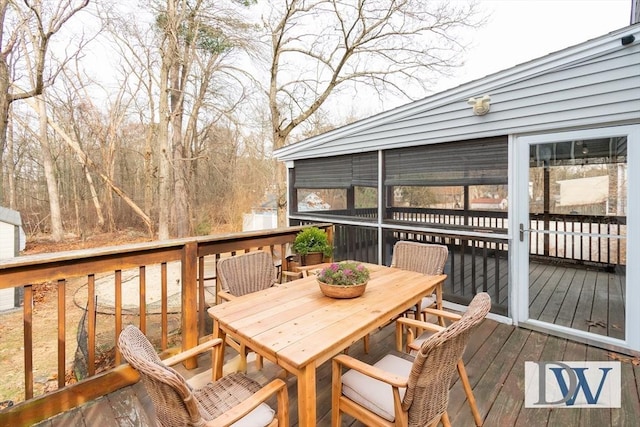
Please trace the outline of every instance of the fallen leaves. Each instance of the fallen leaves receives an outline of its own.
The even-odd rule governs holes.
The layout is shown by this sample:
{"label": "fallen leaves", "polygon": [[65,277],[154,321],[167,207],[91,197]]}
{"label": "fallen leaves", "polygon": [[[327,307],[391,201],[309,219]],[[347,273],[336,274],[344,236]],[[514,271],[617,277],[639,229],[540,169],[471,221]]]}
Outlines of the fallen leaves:
{"label": "fallen leaves", "polygon": [[625,363],[630,363],[635,366],[640,366],[640,357],[628,357],[617,353],[609,352],[608,355],[609,358],[615,360]]}
{"label": "fallen leaves", "polygon": [[595,321],[591,319],[587,319],[585,320],[588,326],[593,327],[600,327],[607,328],[607,323],[601,320],[599,320]]}

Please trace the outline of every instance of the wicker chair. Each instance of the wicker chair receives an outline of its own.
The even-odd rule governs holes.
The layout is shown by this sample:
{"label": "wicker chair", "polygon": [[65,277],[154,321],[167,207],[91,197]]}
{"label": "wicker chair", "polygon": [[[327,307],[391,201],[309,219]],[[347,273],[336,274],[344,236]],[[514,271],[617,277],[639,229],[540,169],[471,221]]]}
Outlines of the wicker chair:
{"label": "wicker chair", "polygon": [[218,302],[228,301],[236,297],[266,289],[272,286],[276,283],[276,271],[271,254],[264,251],[257,251],[221,259],[217,262],[217,277],[219,280],[219,287],[217,290]]}
{"label": "wicker chair", "polygon": [[[485,293],[477,294],[460,320],[434,334],[422,344],[413,361],[397,355],[389,354],[372,366],[346,355],[335,356],[332,363],[332,426],[336,427],[341,425],[342,413],[346,413],[368,426],[436,426],[441,420],[444,426],[450,426],[447,410],[450,384],[457,363],[461,358],[471,333],[476,326],[480,324],[490,309],[491,303],[489,295]],[[350,369],[343,374],[343,368]]]}
{"label": "wicker chair", "polygon": [[[425,308],[422,313],[424,317],[439,320],[439,325],[434,324],[407,318],[401,318],[396,320],[396,350],[401,351],[405,351],[415,356],[420,349],[423,343],[435,333],[445,329],[445,323],[456,322],[461,320],[462,316],[458,314],[432,308]],[[461,357],[457,364],[457,368],[461,382],[467,398],[476,426],[480,427],[484,423],[479,413],[463,360]],[[406,343],[403,350],[402,341],[403,332],[406,332]]]}
{"label": "wicker chair", "polygon": [[[272,286],[276,283],[276,268],[274,267],[272,255],[264,251],[257,251],[221,259],[217,263],[218,288],[217,293],[218,303],[224,302],[246,294],[263,290]],[[247,354],[252,351],[239,343],[231,337],[227,336],[227,344],[239,352],[241,360],[240,370],[246,370],[246,364]],[[262,357],[256,354],[256,365],[258,369],[262,369]]]}
{"label": "wicker chair", "polygon": [[[418,272],[427,275],[436,275],[443,274],[445,265],[448,257],[448,249],[445,245],[421,243],[408,241],[398,241],[394,246],[392,261],[391,266],[402,269]],[[437,296],[434,294],[423,299],[419,307],[411,310],[415,317],[418,318],[417,313],[421,313],[422,309],[428,307],[433,306],[437,300]],[[442,289],[438,289],[437,292],[442,292]],[[436,308],[442,309],[441,306]]]}
{"label": "wicker chair", "polygon": [[[118,344],[120,352],[133,368],[139,372],[142,381],[153,403],[159,424],[164,427],[187,426],[266,426],[288,426],[288,397],[286,383],[279,379],[274,380],[263,387],[243,374],[234,373],[196,389],[192,389],[180,374],[167,365],[173,365],[223,343],[220,339],[215,339],[165,360],[161,361],[148,339],[136,326],[129,325],[120,333]],[[277,398],[277,412],[264,402],[274,396]]]}

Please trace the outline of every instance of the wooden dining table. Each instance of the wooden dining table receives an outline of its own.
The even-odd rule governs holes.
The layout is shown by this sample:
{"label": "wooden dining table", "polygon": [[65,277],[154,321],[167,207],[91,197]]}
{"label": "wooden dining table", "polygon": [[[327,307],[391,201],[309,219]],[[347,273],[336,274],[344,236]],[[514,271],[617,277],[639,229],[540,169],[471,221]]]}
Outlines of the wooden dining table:
{"label": "wooden dining table", "polygon": [[[312,426],[316,425],[316,368],[354,343],[383,326],[420,302],[423,297],[436,291],[441,306],[441,291],[446,275],[427,276],[420,273],[377,265],[365,264],[371,270],[371,277],[362,296],[351,299],[335,299],[324,296],[321,292],[314,275],[309,276],[236,298],[230,301],[209,308],[208,313],[213,318],[214,336],[224,339],[227,333],[251,349],[297,377],[299,426]],[[213,373],[215,380],[222,376],[222,363],[216,363],[218,370]],[[215,357],[219,360],[224,357],[224,346],[219,346]]]}

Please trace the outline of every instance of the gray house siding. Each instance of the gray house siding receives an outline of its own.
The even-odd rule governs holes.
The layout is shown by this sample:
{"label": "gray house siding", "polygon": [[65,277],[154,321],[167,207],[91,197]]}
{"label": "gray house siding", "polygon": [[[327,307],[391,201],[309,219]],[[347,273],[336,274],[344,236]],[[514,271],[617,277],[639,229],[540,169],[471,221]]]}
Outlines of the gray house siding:
{"label": "gray house siding", "polygon": [[[282,160],[321,157],[376,150],[495,136],[633,123],[640,122],[640,25],[635,25],[601,37],[430,97],[276,151],[276,156]],[[486,116],[475,116],[466,100],[485,94],[491,95],[491,110]],[[619,39],[629,34],[635,35],[637,42],[623,47]]]}

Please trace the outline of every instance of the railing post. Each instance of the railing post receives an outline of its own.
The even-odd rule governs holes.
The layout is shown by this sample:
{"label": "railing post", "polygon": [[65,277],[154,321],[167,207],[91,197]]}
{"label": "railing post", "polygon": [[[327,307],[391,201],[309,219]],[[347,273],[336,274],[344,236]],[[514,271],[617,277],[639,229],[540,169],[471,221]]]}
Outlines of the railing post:
{"label": "railing post", "polygon": [[325,231],[326,231],[328,240],[330,245],[333,246],[334,244],[334,225],[330,225],[332,226],[326,228]]}
{"label": "railing post", "polygon": [[[182,347],[182,351],[195,347],[198,343],[197,275],[197,242],[189,242],[184,245],[181,262],[182,268],[182,311],[181,315]],[[186,360],[184,364],[185,368],[190,369],[197,367],[197,360],[195,356],[193,358]]]}
{"label": "railing post", "polygon": [[34,378],[33,371],[33,294],[32,284],[24,285],[23,327],[24,333],[24,368],[25,390],[25,400],[33,398],[33,382]]}

